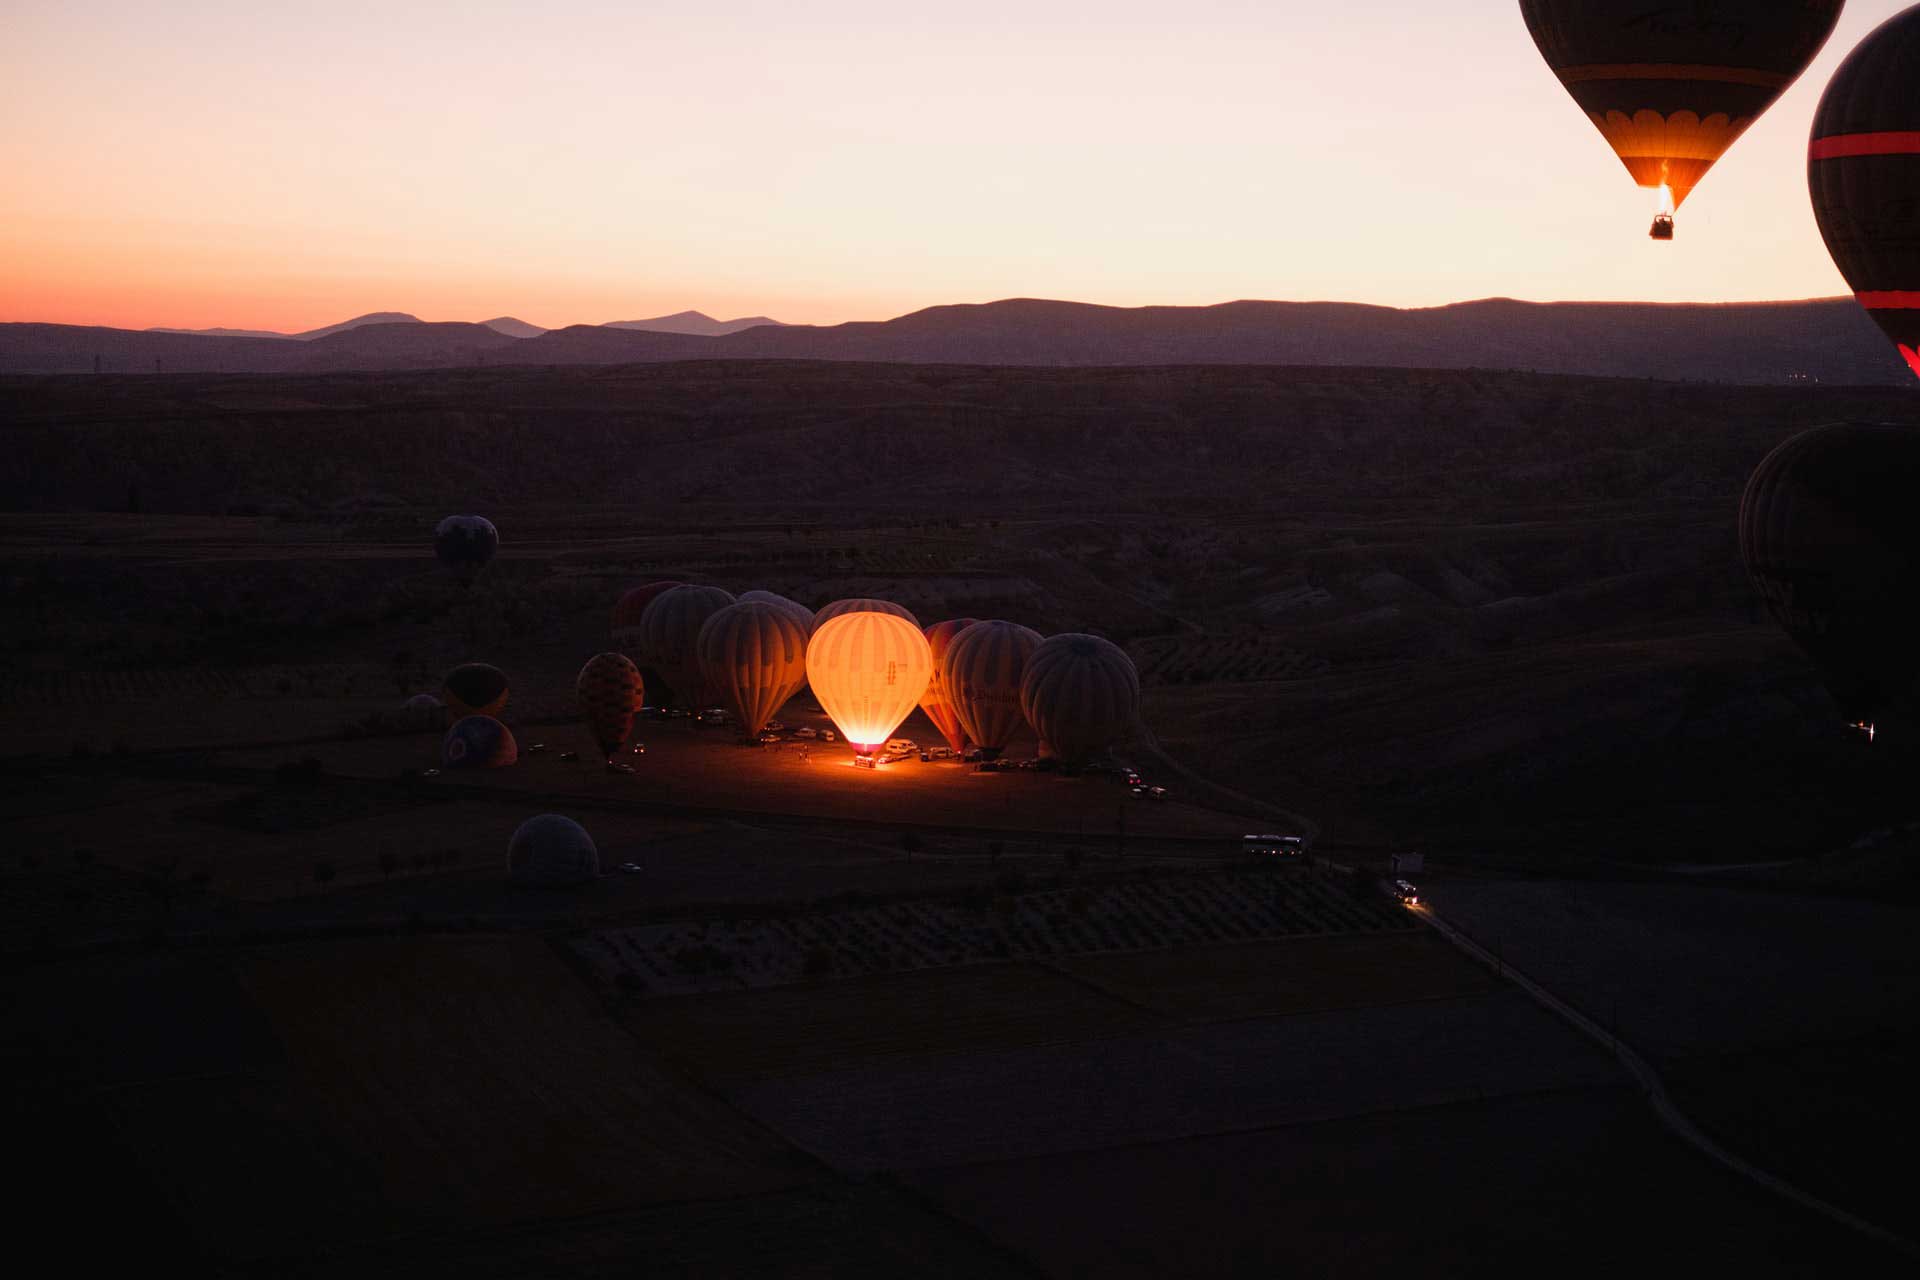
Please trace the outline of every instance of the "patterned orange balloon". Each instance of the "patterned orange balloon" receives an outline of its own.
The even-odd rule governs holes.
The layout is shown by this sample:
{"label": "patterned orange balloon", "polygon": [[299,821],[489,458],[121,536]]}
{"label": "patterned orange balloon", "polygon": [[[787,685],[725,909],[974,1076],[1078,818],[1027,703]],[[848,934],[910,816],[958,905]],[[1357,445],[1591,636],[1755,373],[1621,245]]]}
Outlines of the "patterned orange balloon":
{"label": "patterned orange balloon", "polygon": [[584,665],[577,678],[576,689],[584,720],[602,752],[610,758],[625,742],[636,714],[643,703],[644,684],[638,668],[623,654],[603,651]]}

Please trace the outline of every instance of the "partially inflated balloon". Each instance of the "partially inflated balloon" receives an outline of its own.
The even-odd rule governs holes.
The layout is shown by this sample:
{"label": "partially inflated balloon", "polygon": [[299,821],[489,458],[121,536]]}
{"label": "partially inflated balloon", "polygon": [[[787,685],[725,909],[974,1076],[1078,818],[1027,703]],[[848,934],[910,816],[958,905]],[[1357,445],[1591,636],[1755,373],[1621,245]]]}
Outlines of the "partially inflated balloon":
{"label": "partially inflated balloon", "polygon": [[626,741],[635,716],[643,703],[644,687],[641,675],[634,663],[620,653],[604,652],[589,660],[577,675],[576,690],[583,717],[596,743],[604,755],[611,757]]}
{"label": "partially inflated balloon", "polygon": [[682,584],[673,580],[662,580],[633,588],[623,594],[614,606],[611,618],[611,636],[616,648],[634,658],[638,647],[640,624],[646,608],[653,600],[666,591]]}
{"label": "partially inflated balloon", "polygon": [[956,635],[979,620],[970,617],[939,622],[925,629],[933,660],[933,673],[919,705],[953,751],[960,753],[966,749],[967,736],[948,688],[943,668],[945,653]]}
{"label": "partially inflated balloon", "polygon": [[744,734],[753,738],[807,682],[806,654],[809,630],[790,609],[763,601],[741,601],[717,612],[702,626],[698,647],[704,680],[731,713]]}
{"label": "partially inflated balloon", "polygon": [[1867,36],[1838,68],[1817,108],[1809,145],[1808,178],[1814,213],[1830,254],[1859,301],[1895,345],[1916,376],[1920,376],[1920,5],[1894,16]]}
{"label": "partially inflated balloon", "polygon": [[659,669],[681,704],[690,707],[705,705],[711,698],[700,669],[697,646],[700,630],[712,615],[736,602],[731,594],[719,588],[687,584],[672,587],[651,601],[643,613],[638,634],[639,661]]}
{"label": "partially inflated balloon", "polygon": [[1030,628],[1004,620],[987,620],[965,627],[948,642],[942,660],[942,678],[964,734],[990,759],[998,756],[1028,726],[1020,701],[1021,684],[1030,655],[1042,642],[1042,636]]}
{"label": "partially inflated balloon", "polygon": [[1893,711],[1913,715],[1920,664],[1920,522],[1914,515],[1915,494],[1920,492],[1920,429],[1862,424],[1832,424],[1797,435],[1770,452],[1750,478],[1740,506],[1740,542],[1743,559],[1773,618],[1815,662],[1848,719],[1872,721]]}
{"label": "partially inflated balloon", "polygon": [[1050,637],[1034,650],[1022,681],[1022,704],[1027,716],[1057,758],[1066,764],[1081,764],[1124,739],[1137,718],[1139,698],[1138,674],[1131,659],[1113,643],[1090,635],[1069,633]]}
{"label": "partially inflated balloon", "polygon": [[442,767],[446,769],[488,769],[508,766],[517,762],[517,743],[509,730],[495,718],[483,715],[471,715],[458,720],[449,730],[442,743]]}
{"label": "partially inflated balloon", "polygon": [[871,755],[913,711],[931,675],[931,649],[917,624],[893,614],[858,611],[839,614],[818,625],[807,647],[807,673],[816,698],[849,743],[862,755]]}
{"label": "partially inflated balloon", "polygon": [[532,887],[547,888],[572,887],[591,882],[599,873],[597,849],[591,837],[580,824],[561,815],[543,814],[526,820],[514,832],[509,845],[509,873],[513,883]]}
{"label": "partially inflated balloon", "polygon": [[1668,187],[1677,208],[1713,164],[1807,67],[1832,32],[1844,0],[1520,0],[1523,18],[1547,64],[1642,188]]}
{"label": "partially inflated balloon", "polygon": [[833,617],[852,612],[874,612],[888,614],[904,618],[918,627],[918,621],[909,609],[893,602],[876,598],[849,598],[835,601],[821,608],[814,616],[814,627],[818,626]]}
{"label": "partially inflated balloon", "polygon": [[444,679],[442,693],[445,702],[455,717],[475,715],[495,716],[506,706],[509,695],[508,678],[497,668],[487,663],[466,663],[454,668]]}
{"label": "partially inflated balloon", "polygon": [[494,525],[484,517],[472,515],[455,515],[444,518],[435,529],[435,553],[440,562],[469,580],[489,563],[496,553],[499,543],[499,535]]}

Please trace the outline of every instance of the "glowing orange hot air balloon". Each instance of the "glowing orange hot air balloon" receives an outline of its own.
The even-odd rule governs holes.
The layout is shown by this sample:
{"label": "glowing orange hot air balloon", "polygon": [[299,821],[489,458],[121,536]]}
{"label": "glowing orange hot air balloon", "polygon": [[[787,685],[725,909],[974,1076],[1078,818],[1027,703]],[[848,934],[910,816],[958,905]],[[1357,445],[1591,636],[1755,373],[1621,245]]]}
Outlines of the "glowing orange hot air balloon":
{"label": "glowing orange hot air balloon", "polygon": [[1714,163],[1811,63],[1836,24],[1844,0],[1693,0],[1679,3],[1650,0],[1521,0],[1521,14],[1545,61],[1641,187],[1667,191],[1671,202],[1654,221],[1654,239],[1672,238],[1672,214]]}
{"label": "glowing orange hot air balloon", "polygon": [[639,670],[632,661],[620,653],[603,652],[588,661],[577,675],[576,688],[582,714],[597,745],[610,762],[630,734],[634,718],[643,703],[644,683]]}
{"label": "glowing orange hot air balloon", "polygon": [[871,764],[873,753],[915,708],[932,674],[932,661],[930,644],[915,623],[890,613],[846,612],[829,619],[817,627],[807,648],[807,675],[822,708],[857,752],[857,762]]}
{"label": "glowing orange hot air balloon", "polygon": [[933,660],[933,673],[919,705],[955,753],[962,753],[966,750],[967,736],[947,687],[942,666],[944,656],[953,638],[960,632],[979,620],[963,618],[939,622],[925,629]]}

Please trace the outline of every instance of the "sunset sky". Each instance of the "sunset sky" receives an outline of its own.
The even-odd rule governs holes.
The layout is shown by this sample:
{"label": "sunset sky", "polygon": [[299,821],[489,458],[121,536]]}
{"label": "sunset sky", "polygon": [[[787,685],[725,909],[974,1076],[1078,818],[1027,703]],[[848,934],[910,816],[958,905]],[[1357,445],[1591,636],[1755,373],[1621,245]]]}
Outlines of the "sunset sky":
{"label": "sunset sky", "polygon": [[684,309],[820,323],[888,317],[933,304],[1031,295],[1124,305],[1274,298],[1428,305],[1470,298],[1712,300],[1793,298],[1845,293],[1812,221],[1804,184],[1804,141],[1817,97],[1845,51],[1909,0],[1850,0],[1833,40],[1805,75],[1692,194],[1669,246],[1646,239],[1650,204],[1539,58],[1513,0],[1376,0],[1372,3],[1277,4],[1270,0],[1025,0],[923,8],[873,0],[452,3],[343,0],[312,8],[240,3],[71,0],[6,6],[0,32],[0,320],[298,330],[385,308],[443,321],[511,314],[544,326],[635,318]]}

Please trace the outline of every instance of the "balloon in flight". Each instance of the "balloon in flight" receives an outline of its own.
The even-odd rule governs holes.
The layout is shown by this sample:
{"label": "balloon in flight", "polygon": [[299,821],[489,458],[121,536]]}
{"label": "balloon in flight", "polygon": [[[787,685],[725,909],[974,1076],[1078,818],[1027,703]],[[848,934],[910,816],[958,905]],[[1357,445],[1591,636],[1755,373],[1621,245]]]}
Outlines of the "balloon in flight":
{"label": "balloon in flight", "polygon": [[601,753],[610,759],[625,742],[644,699],[644,683],[638,668],[624,654],[604,652],[590,659],[579,672],[576,681],[576,691],[583,717]]}
{"label": "balloon in flight", "polygon": [[1920,429],[1844,422],[1815,428],[1783,442],[1763,460],[1749,481],[1740,506],[1739,536],[1744,564],[1774,619],[1815,663],[1848,720],[1871,723],[1893,712],[1913,715],[1920,666],[1920,522],[1913,513],[1913,495],[1920,490]]}
{"label": "balloon in flight", "polygon": [[1021,703],[1027,717],[1061,763],[1075,766],[1112,747],[1128,733],[1138,716],[1139,680],[1133,661],[1119,647],[1100,637],[1070,632],[1048,638],[1035,649],[1027,663],[1021,687]]}
{"label": "balloon in flight", "polygon": [[506,706],[509,695],[508,681],[503,672],[488,663],[464,663],[451,670],[443,680],[442,698],[455,717],[476,715],[495,716]]}
{"label": "balloon in flight", "polygon": [[945,644],[941,667],[944,691],[966,736],[989,759],[996,758],[1028,725],[1021,703],[1021,687],[1030,655],[1043,643],[1039,632],[1005,620],[986,620],[961,629]]}
{"label": "balloon in flight", "polygon": [[[1715,162],[1808,66],[1834,29],[1844,0],[1680,0],[1520,0],[1523,19],[1549,67],[1641,188],[1666,188],[1676,209]],[[1671,216],[1655,222],[1655,238],[1671,238]]]}
{"label": "balloon in flight", "polygon": [[1896,347],[1916,376],[1920,376],[1920,6],[1913,6],[1878,26],[1851,52],[1836,71],[1816,109],[1809,142],[1808,185],[1817,223],[1833,260],[1860,303]]}
{"label": "balloon in flight", "polygon": [[808,628],[791,609],[765,601],[742,601],[715,612],[703,626],[697,644],[704,680],[749,739],[757,735],[787,701],[806,685]]}
{"label": "balloon in flight", "polygon": [[922,709],[953,751],[960,754],[966,750],[967,737],[948,689],[943,668],[945,654],[954,637],[979,620],[970,618],[942,621],[926,628],[924,632],[929,642],[933,663],[933,672],[920,704]]}
{"label": "balloon in flight", "polygon": [[806,666],[810,684],[824,711],[858,754],[870,756],[914,710],[931,676],[932,662],[929,643],[915,622],[892,613],[857,611],[840,613],[819,624],[808,643]]}
{"label": "balloon in flight", "polygon": [[469,580],[493,559],[498,549],[499,537],[496,527],[486,518],[475,515],[451,515],[439,522],[434,535],[435,554],[441,563]]}

